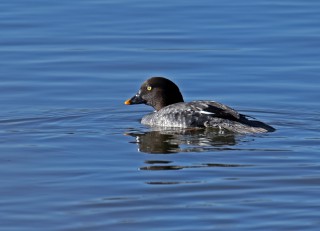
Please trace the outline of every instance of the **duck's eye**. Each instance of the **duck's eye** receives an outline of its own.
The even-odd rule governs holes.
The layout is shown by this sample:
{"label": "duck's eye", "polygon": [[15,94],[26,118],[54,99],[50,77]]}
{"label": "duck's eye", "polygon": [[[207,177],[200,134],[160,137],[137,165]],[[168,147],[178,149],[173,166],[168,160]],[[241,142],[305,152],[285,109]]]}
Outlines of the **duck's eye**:
{"label": "duck's eye", "polygon": [[151,86],[147,86],[147,90],[150,91],[152,90],[152,87]]}

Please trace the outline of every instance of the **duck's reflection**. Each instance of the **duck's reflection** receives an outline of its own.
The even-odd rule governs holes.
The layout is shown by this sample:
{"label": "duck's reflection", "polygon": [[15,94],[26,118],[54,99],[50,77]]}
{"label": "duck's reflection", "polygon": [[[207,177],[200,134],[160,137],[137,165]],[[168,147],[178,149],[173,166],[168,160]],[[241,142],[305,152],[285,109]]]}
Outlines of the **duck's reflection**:
{"label": "duck's reflection", "polygon": [[201,152],[216,149],[228,149],[229,146],[233,146],[237,143],[235,135],[232,133],[225,133],[221,134],[218,130],[210,129],[161,129],[144,132],[133,131],[125,134],[135,137],[138,147],[138,151],[146,153],[158,154],[163,154],[185,152]]}
{"label": "duck's reflection", "polygon": [[[156,130],[140,131],[134,130],[124,134],[134,137],[136,141],[130,142],[138,145],[138,151],[151,154],[170,154],[184,152],[203,152],[228,150],[233,149],[232,146],[244,141],[242,136],[237,136],[232,133],[222,133],[216,130],[210,129],[173,129],[167,130],[160,129],[162,130]],[[144,165],[138,169],[143,170],[155,171],[172,170],[178,170],[194,168],[224,168],[243,167],[248,165],[230,163],[212,163],[212,157],[209,163],[205,160],[201,163],[194,163],[193,161],[187,164],[183,164],[175,163],[174,159],[167,155],[152,155],[152,159],[148,159],[144,160]],[[154,180],[145,182],[148,184],[177,184],[196,183],[199,181],[190,181],[190,179],[186,180],[178,181],[165,178],[162,180]]]}

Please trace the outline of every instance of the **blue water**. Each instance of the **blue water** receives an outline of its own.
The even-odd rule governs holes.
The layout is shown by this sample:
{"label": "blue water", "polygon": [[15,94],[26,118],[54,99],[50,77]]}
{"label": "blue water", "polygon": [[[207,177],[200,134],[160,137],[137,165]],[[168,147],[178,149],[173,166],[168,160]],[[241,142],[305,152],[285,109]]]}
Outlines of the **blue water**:
{"label": "blue water", "polygon": [[[110,230],[318,230],[320,223],[320,163],[319,159],[320,135],[320,77],[320,2],[315,0],[303,1],[294,0],[194,1],[127,1],[75,0],[65,1],[24,1],[13,0],[0,2],[0,106],[0,231],[20,230],[33,231]],[[178,84],[186,100],[207,99],[216,100],[274,126],[277,132],[257,135],[216,134],[205,131],[173,131],[159,132],[139,124],[140,118],[153,109],[145,105],[125,106],[122,102],[135,94],[142,82],[150,76],[166,76]]]}

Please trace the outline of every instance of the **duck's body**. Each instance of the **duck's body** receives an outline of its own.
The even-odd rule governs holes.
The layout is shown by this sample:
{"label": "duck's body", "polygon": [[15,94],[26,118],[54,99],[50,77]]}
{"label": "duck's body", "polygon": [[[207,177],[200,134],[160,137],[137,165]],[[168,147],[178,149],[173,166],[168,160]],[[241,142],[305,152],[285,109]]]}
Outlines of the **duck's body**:
{"label": "duck's body", "polygon": [[189,128],[202,128],[207,127],[218,128],[222,130],[226,130],[237,133],[262,133],[276,130],[268,125],[258,121],[250,120],[244,115],[241,114],[229,107],[220,103],[212,101],[206,101],[202,100],[189,102],[184,102],[179,89],[172,81],[162,77],[153,77],[143,83],[138,93],[133,97],[125,102],[126,105],[143,103],[154,107],[156,111],[143,117],[141,123],[149,126],[166,127]]}

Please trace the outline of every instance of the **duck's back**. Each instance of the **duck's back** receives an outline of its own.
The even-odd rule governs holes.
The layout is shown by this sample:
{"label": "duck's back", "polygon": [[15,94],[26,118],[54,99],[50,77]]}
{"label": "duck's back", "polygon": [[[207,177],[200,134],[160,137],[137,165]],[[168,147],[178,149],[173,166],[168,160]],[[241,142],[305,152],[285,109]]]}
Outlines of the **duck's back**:
{"label": "duck's back", "polygon": [[183,102],[169,105],[156,112],[147,115],[143,117],[141,123],[150,126],[166,127],[189,128],[198,128],[209,127],[229,130],[230,131],[240,133],[260,133],[274,130],[273,128],[261,122],[249,120],[244,116],[228,106],[212,101],[194,101],[187,103]]}

